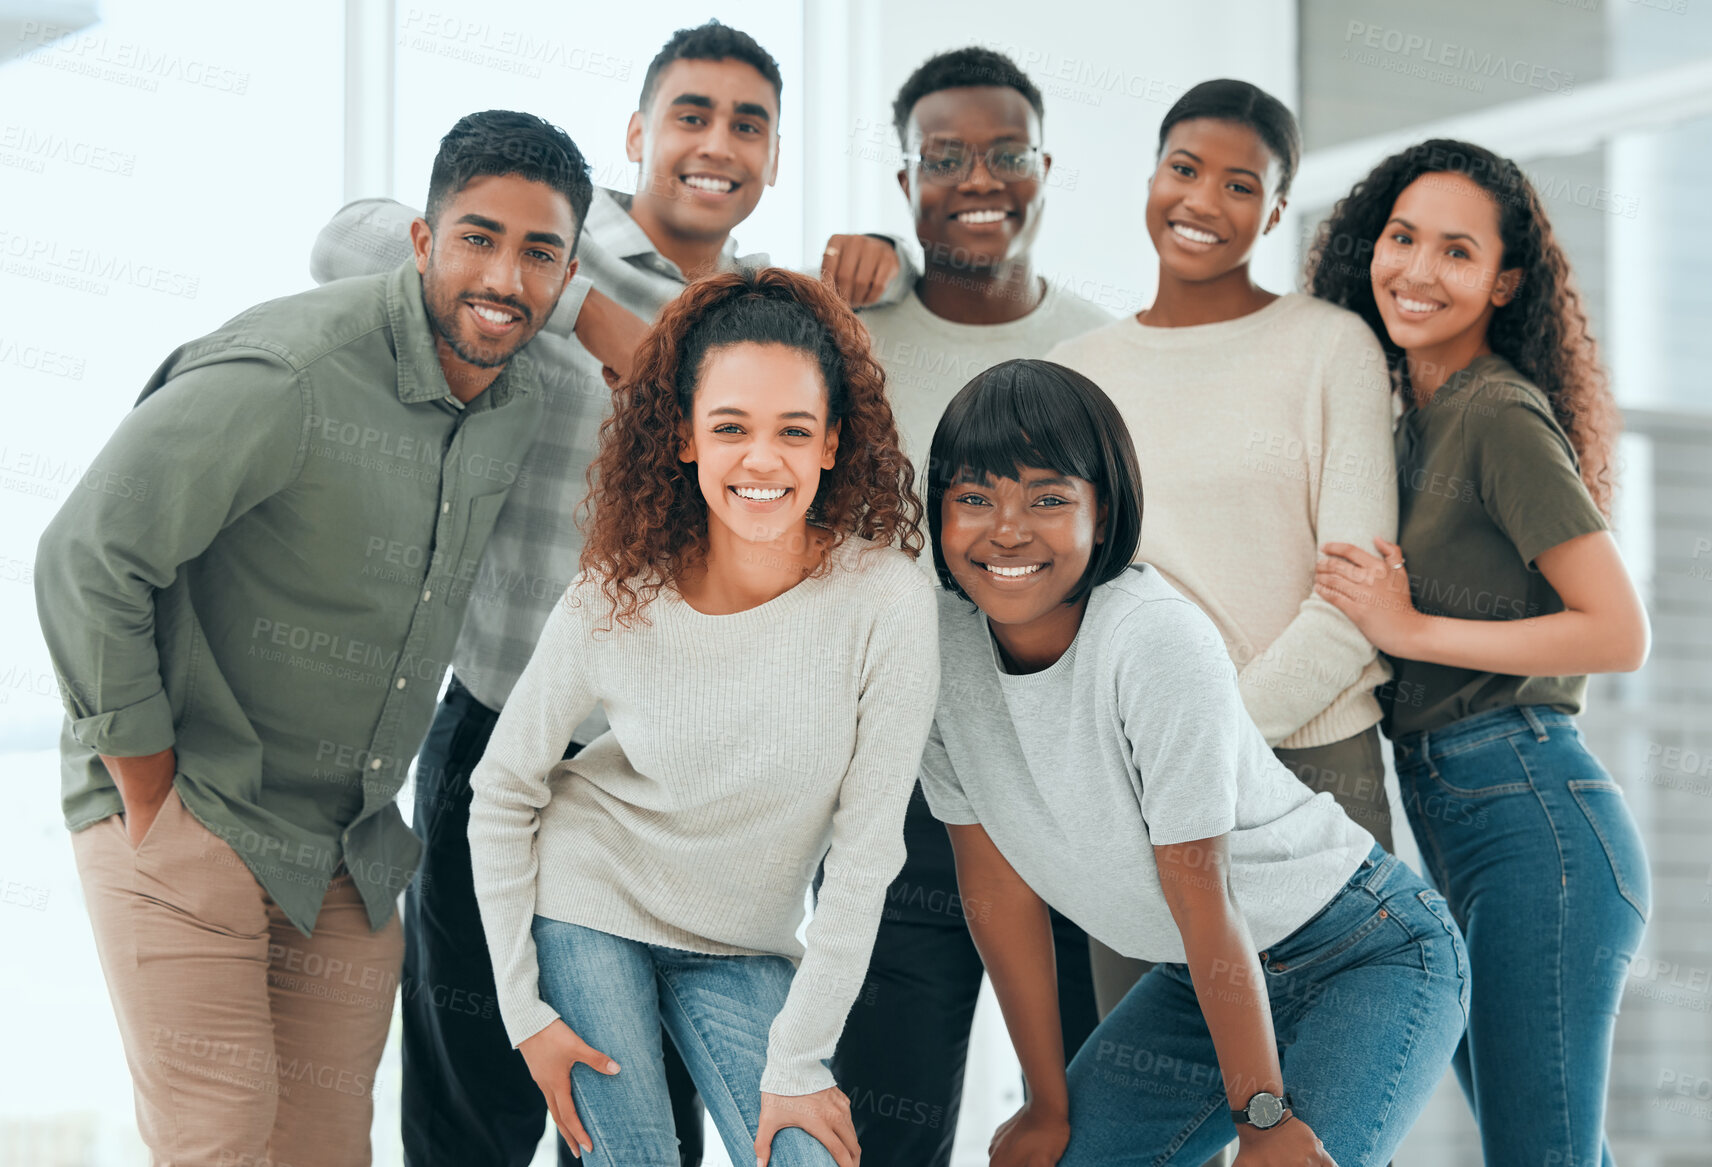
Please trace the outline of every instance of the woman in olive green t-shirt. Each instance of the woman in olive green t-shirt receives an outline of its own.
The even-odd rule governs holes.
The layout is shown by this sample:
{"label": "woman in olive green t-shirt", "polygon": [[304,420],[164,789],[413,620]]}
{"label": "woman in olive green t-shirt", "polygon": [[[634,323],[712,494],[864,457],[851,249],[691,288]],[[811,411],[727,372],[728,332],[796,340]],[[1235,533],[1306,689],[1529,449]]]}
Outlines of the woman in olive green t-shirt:
{"label": "woman in olive green t-shirt", "polygon": [[1617,414],[1562,253],[1534,190],[1515,163],[1463,142],[1434,139],[1385,160],[1342,201],[1320,231],[1308,267],[1312,292],[1364,316],[1388,353],[1405,408],[1396,431],[1400,517],[1398,543],[1375,538],[1377,554],[1342,542],[1326,544],[1315,586],[1391,659],[1395,678],[1380,690],[1407,814],[1428,868],[1467,935],[1473,979],[1469,1028],[1454,1065],[1480,1124],[1486,1164],[1612,1162],[1602,1129],[1612,1030],[1627,964],[1638,948],[1650,902],[1650,880],[1641,839],[1618,786],[1586,748],[1576,725],[1588,672],[1634,671],[1646,660],[1647,617],[1607,528]]}

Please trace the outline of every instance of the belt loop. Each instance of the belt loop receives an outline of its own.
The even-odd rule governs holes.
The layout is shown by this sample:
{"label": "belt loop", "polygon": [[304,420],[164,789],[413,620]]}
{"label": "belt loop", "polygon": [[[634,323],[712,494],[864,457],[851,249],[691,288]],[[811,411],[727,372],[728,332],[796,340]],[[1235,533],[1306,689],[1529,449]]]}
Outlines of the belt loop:
{"label": "belt loop", "polygon": [[1432,759],[1430,736],[1431,731],[1423,730],[1420,734],[1420,740],[1417,748],[1430,776],[1436,779],[1440,776]]}
{"label": "belt loop", "polygon": [[1524,705],[1518,707],[1528,724],[1535,734],[1537,741],[1544,743],[1549,740],[1548,731],[1532,706]]}

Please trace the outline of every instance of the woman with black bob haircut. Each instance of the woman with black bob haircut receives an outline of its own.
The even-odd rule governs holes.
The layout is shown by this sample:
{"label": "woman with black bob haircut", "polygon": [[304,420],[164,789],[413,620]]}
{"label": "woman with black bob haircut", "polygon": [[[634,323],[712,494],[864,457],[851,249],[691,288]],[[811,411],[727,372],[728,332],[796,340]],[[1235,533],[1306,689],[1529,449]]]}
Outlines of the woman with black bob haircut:
{"label": "woman with black bob haircut", "polygon": [[[1115,405],[1086,377],[1048,361],[1010,360],[981,373],[950,402],[931,443],[928,514],[938,572],[941,687],[920,776],[933,813],[949,827],[970,929],[994,986],[1028,1085],[1027,1102],[993,1137],[992,1167],[1199,1163],[1237,1137],[1240,1167],[1376,1166],[1387,1161],[1444,1073],[1466,1023],[1466,951],[1443,899],[1384,850],[1325,793],[1310,792],[1272,753],[1243,706],[1235,668],[1212,621],[1147,564],[1130,564],[1142,522],[1142,486],[1132,442]],[[1061,1042],[1048,903],[1119,954],[1154,962],[1066,1066]]]}
{"label": "woman with black bob haircut", "polygon": [[1566,259],[1534,188],[1514,162],[1467,142],[1439,138],[1387,157],[1340,202],[1317,236],[1307,273],[1313,293],[1359,313],[1382,344],[1404,409],[1394,437],[1401,505],[1398,541],[1375,540],[1379,555],[1342,542],[1327,543],[1318,586],[1391,660],[1395,681],[1381,690],[1403,801],[1429,873],[1467,934],[1474,980],[1469,1031],[1454,1066],[1479,1124],[1486,1164],[1614,1162],[1603,1127],[1613,1032],[1628,963],[1638,951],[1650,905],[1650,878],[1642,838],[1617,783],[1587,748],[1576,723],[1589,673],[1637,670],[1648,655],[1648,618],[1608,528],[1619,417]]}

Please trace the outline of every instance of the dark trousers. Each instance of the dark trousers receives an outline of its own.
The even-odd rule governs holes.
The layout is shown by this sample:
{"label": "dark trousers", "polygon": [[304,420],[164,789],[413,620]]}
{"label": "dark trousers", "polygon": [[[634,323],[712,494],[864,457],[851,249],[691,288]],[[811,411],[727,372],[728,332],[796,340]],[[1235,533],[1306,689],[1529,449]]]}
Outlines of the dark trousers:
{"label": "dark trousers", "polygon": [[[969,932],[957,886],[950,840],[943,825],[932,818],[918,785],[906,819],[907,859],[890,888],[864,985],[848,1018],[831,1066],[841,1089],[848,1095],[864,1162],[895,1167],[946,1167],[950,1162],[959,1111],[969,1037],[984,968]],[[1054,911],[1052,915],[1064,1050],[1068,1062],[1098,1023],[1085,932]]]}
{"label": "dark trousers", "polygon": [[[402,971],[403,1057],[402,1134],[408,1167],[528,1167],[542,1138],[549,1112],[521,1054],[511,1047],[498,1012],[493,971],[475,897],[467,832],[471,800],[470,775],[486,747],[499,714],[478,702],[454,676],[421,748],[417,763],[414,827],[425,843],[421,875],[407,888],[403,915],[406,945]],[[677,1051],[663,1038],[667,1076],[683,1167],[699,1166],[702,1155],[702,1107]],[[561,1138],[558,1157],[561,1166],[577,1163]],[[581,747],[573,742],[564,756],[571,757]]]}

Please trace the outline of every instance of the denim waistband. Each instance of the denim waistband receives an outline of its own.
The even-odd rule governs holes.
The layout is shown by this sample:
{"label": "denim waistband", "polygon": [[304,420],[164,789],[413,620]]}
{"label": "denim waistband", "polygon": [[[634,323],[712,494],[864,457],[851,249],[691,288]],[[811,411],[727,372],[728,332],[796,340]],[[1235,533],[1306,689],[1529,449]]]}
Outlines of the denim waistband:
{"label": "denim waistband", "polygon": [[1494,740],[1520,732],[1528,732],[1541,741],[1549,740],[1552,728],[1575,727],[1576,719],[1573,715],[1542,705],[1520,705],[1503,707],[1468,716],[1436,729],[1418,731],[1401,735],[1394,740],[1394,750],[1400,758],[1431,757],[1434,751],[1475,744],[1482,740]]}
{"label": "denim waistband", "polygon": [[1399,869],[1407,870],[1395,856],[1387,851],[1379,844],[1375,842],[1366,857],[1346,881],[1345,890],[1364,888],[1381,898],[1384,887],[1400,874]]}

